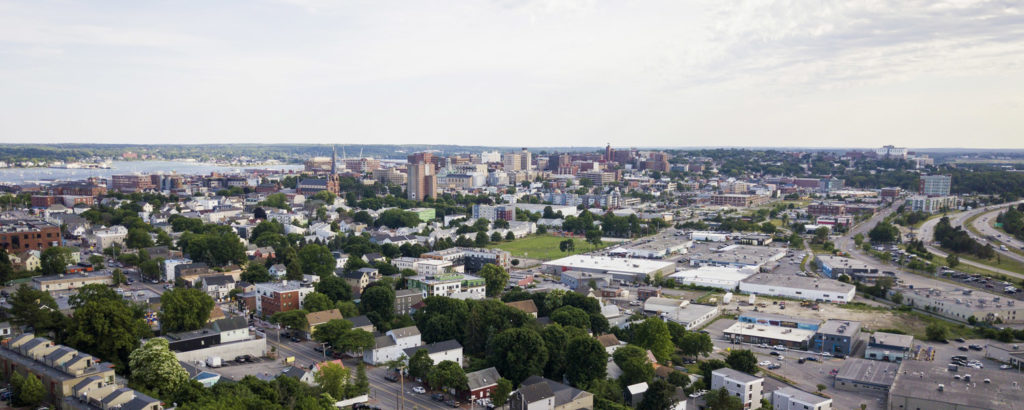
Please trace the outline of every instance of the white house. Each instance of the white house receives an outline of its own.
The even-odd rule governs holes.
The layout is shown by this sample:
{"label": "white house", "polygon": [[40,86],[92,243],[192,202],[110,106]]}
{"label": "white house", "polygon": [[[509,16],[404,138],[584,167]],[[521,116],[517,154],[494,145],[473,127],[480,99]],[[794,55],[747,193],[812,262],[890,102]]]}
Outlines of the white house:
{"label": "white house", "polygon": [[363,351],[363,357],[364,362],[374,365],[391,361],[403,357],[405,349],[422,345],[421,334],[416,326],[401,328],[388,331],[385,335],[375,338],[375,348]]}
{"label": "white house", "polygon": [[444,341],[420,346],[411,347],[404,349],[404,354],[407,358],[411,358],[415,353],[421,349],[425,349],[435,365],[445,360],[452,361],[462,366],[463,364],[463,348],[458,341],[452,339]]}
{"label": "white house", "polygon": [[745,409],[755,408],[753,406],[759,406],[762,398],[764,379],[728,368],[723,368],[712,371],[711,389],[716,390],[724,388],[732,395],[740,398],[744,405]]}

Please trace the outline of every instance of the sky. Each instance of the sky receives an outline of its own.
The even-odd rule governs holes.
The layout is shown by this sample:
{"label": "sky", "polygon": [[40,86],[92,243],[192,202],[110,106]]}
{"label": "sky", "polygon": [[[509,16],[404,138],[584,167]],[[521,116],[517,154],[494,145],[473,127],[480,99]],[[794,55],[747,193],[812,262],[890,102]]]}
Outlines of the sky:
{"label": "sky", "polygon": [[0,0],[0,143],[412,143],[511,146],[687,146],[874,147],[888,144],[911,147],[1024,148],[1024,3],[1012,1],[952,0],[612,1],[584,0],[296,0],[140,1]]}

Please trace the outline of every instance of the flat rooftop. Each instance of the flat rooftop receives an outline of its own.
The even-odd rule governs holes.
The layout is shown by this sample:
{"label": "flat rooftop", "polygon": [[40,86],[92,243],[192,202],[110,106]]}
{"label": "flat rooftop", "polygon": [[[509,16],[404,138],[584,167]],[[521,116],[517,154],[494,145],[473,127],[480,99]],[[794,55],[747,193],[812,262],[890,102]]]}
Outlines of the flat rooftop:
{"label": "flat rooftop", "polygon": [[834,335],[852,335],[858,332],[861,327],[861,323],[857,321],[842,320],[836,319],[829,319],[819,327],[818,332],[823,334]]}
{"label": "flat rooftop", "polygon": [[717,263],[747,264],[750,265],[762,265],[774,259],[777,259],[785,255],[787,249],[783,248],[759,246],[747,245],[728,245],[718,249],[709,249],[697,251],[691,251],[687,258],[692,261],[709,261]]}
{"label": "flat rooftop", "polygon": [[686,280],[705,281],[740,281],[756,273],[754,269],[742,269],[729,267],[709,266],[702,266],[695,269],[679,271],[669,276],[678,280],[682,279]]}
{"label": "flat rooftop", "polygon": [[969,305],[969,307],[985,308],[1008,307],[1012,307],[1018,303],[1012,298],[972,289],[961,288],[949,289],[925,288],[917,288],[913,289],[901,288],[900,291],[905,294],[939,300],[953,304]]}
{"label": "flat rooftop", "polygon": [[788,386],[775,390],[775,393],[785,395],[806,403],[821,404],[829,402],[833,399],[823,397],[803,391],[793,387]]}
{"label": "flat rooftop", "polygon": [[655,260],[635,258],[623,258],[603,256],[579,255],[575,255],[543,263],[544,265],[551,266],[566,266],[571,268],[591,270],[600,270],[610,272],[619,272],[639,274],[646,274],[652,272],[675,267],[675,263]]}
{"label": "flat rooftop", "polygon": [[832,255],[815,255],[815,258],[832,268],[854,269],[873,270],[878,270],[869,265],[854,259]]}
{"label": "flat rooftop", "polygon": [[793,328],[763,325],[740,322],[736,322],[722,332],[726,334],[733,334],[745,336],[750,336],[799,343],[805,342],[809,340],[815,335],[815,331]]}
{"label": "flat rooftop", "polygon": [[798,289],[818,290],[834,292],[847,293],[854,289],[853,285],[848,284],[834,280],[796,275],[765,273],[758,273],[743,280],[743,283],[768,285]]}
{"label": "flat rooftop", "polygon": [[903,347],[909,349],[913,347],[913,336],[881,332],[874,332],[869,339],[869,344],[877,344],[898,347]]}
{"label": "flat rooftop", "polygon": [[[909,397],[957,405],[961,408],[994,409],[1024,409],[1024,389],[1020,388],[1021,378],[1019,374],[1011,371],[980,369],[963,369],[958,372],[949,372],[945,363],[909,360],[904,362],[900,371],[890,390],[890,400],[897,400],[897,397]],[[972,375],[970,383],[963,380],[966,374]],[[938,391],[938,384],[943,384],[943,391]],[[958,374],[962,379],[955,379]]]}
{"label": "flat rooftop", "polygon": [[763,380],[763,378],[755,376],[729,368],[721,368],[712,371],[712,375],[716,373],[723,375],[728,378],[742,383],[748,383],[760,380]]}
{"label": "flat rooftop", "polygon": [[900,363],[864,359],[858,358],[849,358],[844,361],[843,365],[837,373],[836,378],[861,384],[867,384],[875,386],[879,386],[887,388],[891,386],[900,368]]}

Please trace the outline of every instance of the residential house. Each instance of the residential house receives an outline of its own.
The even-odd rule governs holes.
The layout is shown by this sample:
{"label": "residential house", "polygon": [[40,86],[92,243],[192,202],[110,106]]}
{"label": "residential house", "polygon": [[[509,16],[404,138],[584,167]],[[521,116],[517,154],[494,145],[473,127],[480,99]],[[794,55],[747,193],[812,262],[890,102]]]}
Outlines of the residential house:
{"label": "residential house", "polygon": [[343,319],[342,315],[338,309],[332,309],[328,310],[308,313],[306,316],[307,325],[305,331],[306,339],[312,339],[312,336],[317,326],[324,324],[332,320],[339,320]]}
{"label": "residential house", "polygon": [[419,346],[415,346],[404,349],[404,353],[406,357],[410,358],[421,349],[425,349],[435,365],[445,360],[454,362],[462,366],[463,364],[463,347],[458,341],[452,339],[444,341]]}
{"label": "residential house", "polygon": [[399,315],[409,315],[411,314],[416,310],[412,307],[423,300],[423,292],[418,289],[404,289],[395,291],[395,313]]}
{"label": "residential house", "polygon": [[488,368],[472,372],[466,374],[468,387],[462,395],[463,399],[471,402],[480,399],[491,397],[491,392],[497,388],[497,383],[501,376],[493,366]]}
{"label": "residential house", "polygon": [[534,375],[529,377],[522,382],[519,389],[513,392],[509,399],[509,406],[511,410],[575,410],[592,409],[594,405],[593,394],[549,379]]}
{"label": "residential house", "polygon": [[374,348],[363,351],[363,358],[364,362],[374,365],[387,362],[401,358],[404,354],[404,350],[411,347],[419,346],[422,344],[420,332],[416,326],[412,326],[403,328],[390,330],[383,335],[376,337]]}
{"label": "residential house", "polygon": [[268,270],[269,274],[276,278],[280,278],[284,277],[287,273],[287,267],[283,264],[273,264]]}
{"label": "residential house", "polygon": [[281,373],[286,376],[291,377],[300,381],[310,386],[316,386],[318,385],[315,379],[315,372],[311,370],[304,369],[296,366],[290,366]]}
{"label": "residential house", "polygon": [[538,309],[535,303],[532,299],[521,300],[523,301],[506,302],[505,304],[516,309],[521,311],[534,318],[538,317]]}
{"label": "residential house", "polygon": [[216,275],[212,276],[204,276],[201,280],[203,291],[216,301],[227,299],[229,293],[235,286],[235,281],[233,277],[229,275]]}
{"label": "residential house", "polygon": [[598,336],[597,339],[606,350],[607,354],[612,355],[617,349],[623,345],[617,338],[614,334],[609,333]]}
{"label": "residential house", "polygon": [[351,272],[342,272],[340,276],[348,283],[351,288],[352,292],[354,298],[358,298],[369,284],[380,279],[379,271],[375,268],[362,268]]}

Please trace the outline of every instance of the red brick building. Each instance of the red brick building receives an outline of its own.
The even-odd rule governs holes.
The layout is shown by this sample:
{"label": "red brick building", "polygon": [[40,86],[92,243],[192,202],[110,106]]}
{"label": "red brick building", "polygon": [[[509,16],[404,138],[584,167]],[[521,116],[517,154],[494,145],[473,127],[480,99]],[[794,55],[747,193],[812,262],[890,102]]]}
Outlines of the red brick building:
{"label": "red brick building", "polygon": [[61,244],[61,232],[59,227],[41,220],[0,220],[0,247],[12,253],[17,253],[28,250],[44,250],[52,246],[57,246]]}

